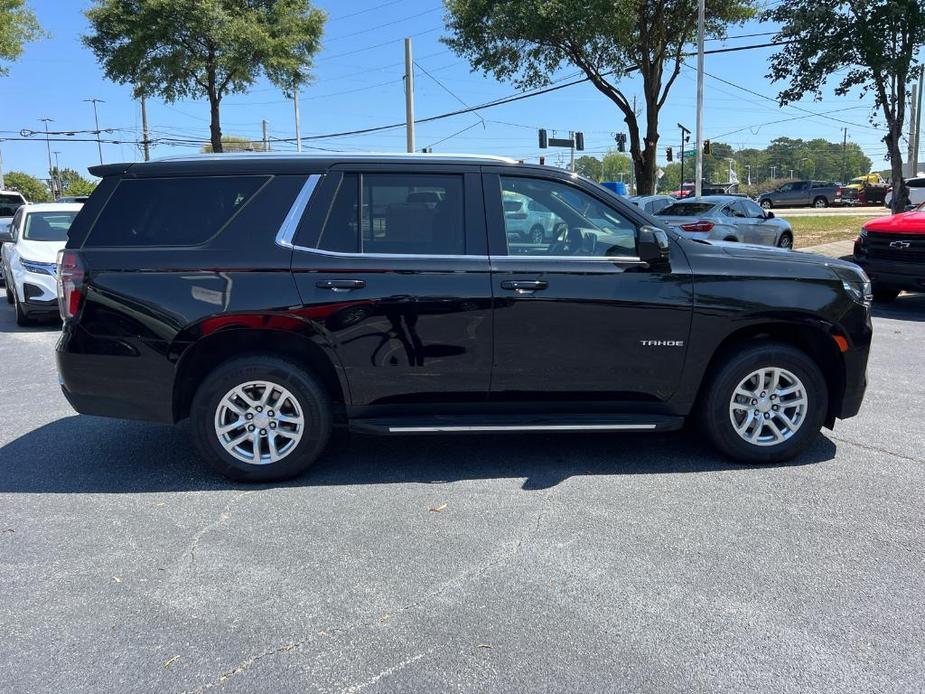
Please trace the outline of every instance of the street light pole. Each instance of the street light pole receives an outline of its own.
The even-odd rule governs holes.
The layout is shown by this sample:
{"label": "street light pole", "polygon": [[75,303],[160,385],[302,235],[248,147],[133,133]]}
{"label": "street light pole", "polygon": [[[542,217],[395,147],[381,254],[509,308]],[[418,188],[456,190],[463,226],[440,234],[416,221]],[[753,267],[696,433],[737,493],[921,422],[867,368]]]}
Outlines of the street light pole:
{"label": "street light pole", "polygon": [[685,141],[689,139],[690,130],[681,124],[679,122],[677,125],[681,131],[681,140],[680,163],[680,189],[683,194],[684,188],[684,167]]}
{"label": "street light pole", "polygon": [[88,102],[92,103],[93,107],[96,131],[96,138],[98,147],[99,159],[100,164],[103,164],[103,159],[100,136],[100,131],[97,107],[97,103],[105,103],[105,101],[94,97],[89,99],[84,99],[84,102]]}
{"label": "street light pole", "polygon": [[55,197],[55,190],[56,186],[53,174],[52,156],[50,146],[48,127],[48,122],[54,122],[53,119],[45,117],[39,120],[44,123],[46,138],[46,143],[48,158],[48,169],[49,175],[52,185],[51,187],[52,197]]}

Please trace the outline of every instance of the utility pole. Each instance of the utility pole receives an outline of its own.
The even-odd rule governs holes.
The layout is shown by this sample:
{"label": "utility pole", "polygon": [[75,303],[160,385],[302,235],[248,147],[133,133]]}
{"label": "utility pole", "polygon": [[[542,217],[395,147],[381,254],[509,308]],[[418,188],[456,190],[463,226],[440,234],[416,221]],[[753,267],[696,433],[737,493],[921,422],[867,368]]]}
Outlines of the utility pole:
{"label": "utility pole", "polygon": [[847,167],[847,127],[843,127],[843,153],[842,160],[842,183],[845,183],[847,180],[847,175],[846,171]]}
{"label": "utility pole", "polygon": [[58,196],[63,195],[64,191],[63,186],[63,178],[61,175],[61,171],[59,159],[60,151],[53,151],[54,158],[55,164],[55,179],[57,184],[58,190]]}
{"label": "utility pole", "polygon": [[789,178],[792,180],[794,179],[793,174],[794,170],[792,169],[790,169],[790,174]]}
{"label": "utility pole", "polygon": [[680,189],[683,193],[684,180],[685,142],[689,140],[690,130],[681,124],[679,122],[677,125],[681,131],[680,163],[680,182],[681,184]]}
{"label": "utility pole", "polygon": [[747,171],[747,183],[750,187],[751,183],[751,165],[746,164],[745,166]]}
{"label": "utility pole", "polygon": [[405,73],[405,92],[407,152],[411,153],[415,152],[414,108],[413,64],[412,51],[412,39],[409,37],[404,39]]}
{"label": "utility pole", "polygon": [[142,94],[141,99],[142,136],[143,140],[142,143],[143,147],[144,161],[150,161],[149,136],[146,108],[146,98]]}
{"label": "utility pole", "polygon": [[270,148],[268,132],[268,123],[265,118],[262,122],[263,148],[263,151],[266,152],[270,151]]}
{"label": "utility pole", "polygon": [[48,127],[48,122],[54,122],[52,119],[46,117],[39,120],[44,123],[46,138],[46,144],[48,156],[48,170],[52,185],[52,197],[56,198],[56,186],[53,174],[52,157],[50,146]]}
{"label": "utility pole", "polygon": [[99,121],[98,116],[97,103],[105,103],[105,101],[94,97],[89,99],[84,99],[84,102],[88,102],[92,103],[93,107],[96,131],[96,138],[98,147],[99,159],[100,164],[103,164],[103,158],[101,145]]}
{"label": "utility pole", "polygon": [[0,150],[0,190],[5,189],[5,184],[3,172],[2,150]]}
{"label": "utility pole", "polygon": [[301,128],[300,125],[299,96],[299,92],[298,85],[294,85],[293,88],[294,113],[295,123],[295,132],[297,152],[302,152]]}
{"label": "utility pole", "polygon": [[697,148],[696,159],[695,195],[699,197],[702,192],[703,162],[703,97],[704,75],[704,35],[705,13],[705,0],[698,0],[698,30],[697,34],[698,42],[697,80],[696,146]]}

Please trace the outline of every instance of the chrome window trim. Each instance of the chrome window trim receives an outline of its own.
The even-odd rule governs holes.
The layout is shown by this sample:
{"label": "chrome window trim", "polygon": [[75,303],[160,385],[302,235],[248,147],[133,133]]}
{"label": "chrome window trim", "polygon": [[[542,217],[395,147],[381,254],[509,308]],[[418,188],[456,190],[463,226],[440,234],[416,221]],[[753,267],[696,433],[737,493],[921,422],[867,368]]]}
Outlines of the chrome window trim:
{"label": "chrome window trim", "polygon": [[304,213],[308,203],[321,177],[321,174],[310,174],[306,180],[281,224],[275,240],[276,244],[286,248],[296,248],[292,241],[300,221]]}
{"label": "chrome window trim", "polygon": [[464,260],[469,259],[475,260],[508,261],[557,261],[576,260],[585,262],[592,261],[599,261],[629,263],[639,264],[647,262],[637,257],[591,256],[504,256],[470,255],[409,254],[369,253],[336,252],[290,244],[294,250],[331,257],[353,258],[408,259]]}

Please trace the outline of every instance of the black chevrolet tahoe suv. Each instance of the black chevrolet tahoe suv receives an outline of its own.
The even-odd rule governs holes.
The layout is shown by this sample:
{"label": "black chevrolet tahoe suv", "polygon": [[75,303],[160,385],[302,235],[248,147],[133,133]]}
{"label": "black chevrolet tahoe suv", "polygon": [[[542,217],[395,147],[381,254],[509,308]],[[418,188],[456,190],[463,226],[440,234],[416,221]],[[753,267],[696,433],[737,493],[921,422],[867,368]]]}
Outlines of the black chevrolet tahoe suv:
{"label": "black chevrolet tahoe suv", "polygon": [[[864,392],[871,333],[869,282],[854,264],[791,251],[685,239],[602,187],[561,170],[485,156],[223,155],[91,167],[102,180],[74,222],[58,262],[59,301],[64,324],[56,353],[63,393],[79,413],[174,423],[190,417],[193,440],[200,454],[226,476],[246,480],[282,479],[301,473],[322,453],[335,426],[370,433],[585,431],[625,432],[674,430],[695,419],[720,451],[743,462],[766,463],[789,459],[806,449],[824,425],[857,414]],[[550,214],[552,231],[541,241],[506,232],[503,201],[517,195]]]}

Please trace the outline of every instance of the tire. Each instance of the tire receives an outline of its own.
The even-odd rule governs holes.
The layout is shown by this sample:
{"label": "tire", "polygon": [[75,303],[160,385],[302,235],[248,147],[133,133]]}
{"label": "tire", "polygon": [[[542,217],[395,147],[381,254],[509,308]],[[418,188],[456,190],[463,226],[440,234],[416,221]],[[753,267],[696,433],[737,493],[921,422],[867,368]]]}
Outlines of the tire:
{"label": "tire", "polygon": [[778,240],[777,245],[778,248],[793,249],[793,236],[788,232],[784,232]]}
{"label": "tire", "polygon": [[32,320],[29,318],[27,310],[24,308],[19,300],[14,287],[13,294],[13,300],[15,311],[17,325],[21,327],[26,327],[32,325]]}
{"label": "tire", "polygon": [[[702,400],[701,421],[706,434],[717,448],[730,458],[749,464],[769,464],[789,460],[803,452],[818,435],[826,416],[828,405],[827,385],[819,368],[811,358],[801,351],[781,343],[767,342],[746,347],[724,359],[724,363],[713,373]],[[755,391],[756,398],[750,401],[737,394],[738,387],[747,382],[746,390],[759,386],[756,375],[750,382],[749,377],[758,372],[765,372],[764,391]],[[772,394],[769,389],[770,369],[778,369],[780,388]],[[796,402],[801,392],[805,404],[790,407],[778,405],[778,411],[773,411],[774,403]],[[800,387],[795,393],[786,393],[786,389],[794,385],[793,378]],[[795,425],[792,429],[783,424],[788,416]],[[736,425],[745,427],[743,435],[737,432]],[[781,438],[775,435],[772,426],[777,428]],[[766,397],[760,397],[760,392],[768,393]]]}
{"label": "tire", "polygon": [[878,303],[889,303],[895,301],[899,294],[900,290],[883,287],[878,287],[874,286],[872,292],[874,301]]}
{"label": "tire", "polygon": [[[330,437],[332,425],[331,403],[328,394],[315,378],[295,363],[273,356],[257,354],[233,359],[219,366],[205,378],[197,390],[190,409],[191,429],[194,444],[198,452],[216,471],[233,480],[251,482],[277,481],[292,478],[304,472],[324,450]],[[251,415],[253,424],[243,424],[246,420],[241,416],[242,427],[231,430],[227,437],[245,437],[237,447],[226,449],[219,438],[219,421],[231,425],[237,417],[226,403],[233,389],[255,383],[270,385],[275,389],[263,405],[258,402],[267,389],[252,385],[245,393],[252,398],[251,403],[239,396],[233,396],[233,403],[245,416]],[[259,440],[260,451],[266,462],[258,464],[244,460],[240,456],[253,458],[255,445],[252,436]],[[271,436],[280,456],[276,461],[270,461],[270,440]],[[292,433],[301,431],[300,438],[280,434],[284,429]],[[292,422],[301,415],[301,430]],[[245,427],[253,427],[255,434],[248,434]],[[269,409],[279,405],[279,412]],[[288,417],[286,422],[275,417]]]}
{"label": "tire", "polygon": [[537,224],[532,227],[529,234],[531,243],[539,244],[545,242],[545,228],[541,225]]}
{"label": "tire", "polygon": [[771,200],[767,199],[764,199],[759,202],[759,204],[763,209],[768,210],[772,209],[773,208],[773,204]]}
{"label": "tire", "polygon": [[12,305],[14,302],[14,297],[9,282],[7,282],[5,287],[6,295],[6,299],[7,303]]}
{"label": "tire", "polygon": [[828,200],[824,197],[821,196],[814,199],[813,203],[813,207],[818,208],[824,208],[828,207]]}

